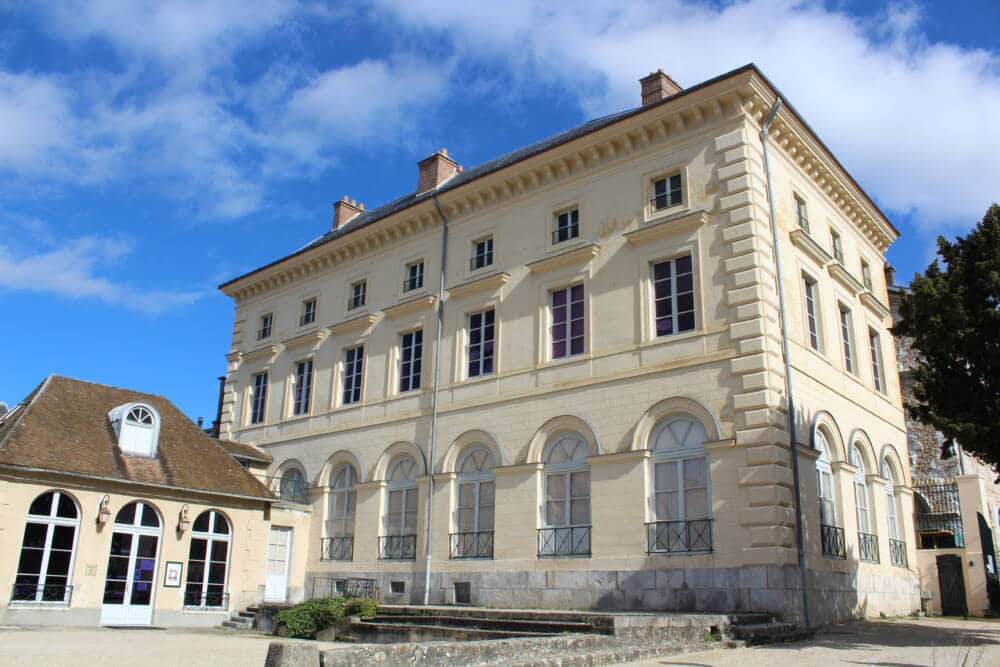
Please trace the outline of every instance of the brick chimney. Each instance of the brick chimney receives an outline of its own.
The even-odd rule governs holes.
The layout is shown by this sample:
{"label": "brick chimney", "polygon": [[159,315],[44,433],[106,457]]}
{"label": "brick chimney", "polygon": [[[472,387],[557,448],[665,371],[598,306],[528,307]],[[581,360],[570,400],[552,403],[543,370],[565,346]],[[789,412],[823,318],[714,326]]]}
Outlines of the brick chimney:
{"label": "brick chimney", "polygon": [[884,274],[886,285],[890,287],[895,285],[895,268],[890,264],[887,261],[884,266]]}
{"label": "brick chimney", "polygon": [[443,148],[430,156],[422,160],[418,164],[419,173],[417,193],[419,194],[435,188],[449,178],[462,171],[462,167],[447,155],[447,149]]}
{"label": "brick chimney", "polygon": [[364,212],[365,207],[364,204],[351,200],[345,195],[342,199],[334,204],[333,227],[334,230],[342,228],[348,222],[359,214]]}
{"label": "brick chimney", "polygon": [[682,91],[684,89],[661,69],[659,69],[655,72],[651,73],[647,76],[640,79],[641,89],[642,105],[645,106],[664,100]]}

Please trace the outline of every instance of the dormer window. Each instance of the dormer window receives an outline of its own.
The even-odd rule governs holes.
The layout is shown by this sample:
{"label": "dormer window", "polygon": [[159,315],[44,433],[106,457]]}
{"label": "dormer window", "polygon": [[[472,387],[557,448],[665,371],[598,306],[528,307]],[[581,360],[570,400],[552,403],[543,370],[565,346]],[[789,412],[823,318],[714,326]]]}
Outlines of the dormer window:
{"label": "dormer window", "polygon": [[154,457],[157,449],[160,424],[160,418],[158,413],[152,406],[142,403],[129,403],[115,408],[109,412],[108,418],[112,425],[120,448],[124,453],[149,457]]}

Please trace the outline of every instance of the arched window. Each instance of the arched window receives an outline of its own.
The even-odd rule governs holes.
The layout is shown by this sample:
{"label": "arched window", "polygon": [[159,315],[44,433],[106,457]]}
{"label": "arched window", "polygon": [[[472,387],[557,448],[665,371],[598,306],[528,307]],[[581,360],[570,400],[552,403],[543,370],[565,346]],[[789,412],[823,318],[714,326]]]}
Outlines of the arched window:
{"label": "arched window", "polygon": [[887,519],[890,540],[899,540],[900,532],[898,522],[897,502],[895,493],[893,468],[891,463],[888,458],[883,458],[881,468],[881,476],[888,481],[885,487],[886,497]]}
{"label": "arched window", "polygon": [[116,435],[120,449],[126,453],[150,457],[155,456],[157,450],[160,419],[156,410],[150,405],[142,403],[128,403],[116,407],[109,412],[108,416]]}
{"label": "arched window", "polygon": [[154,506],[136,500],[122,507],[115,517],[108,559],[100,623],[114,625],[149,624],[152,617],[153,597],[156,586],[157,562],[162,523]]}
{"label": "arched window", "polygon": [[283,472],[278,481],[278,494],[281,499],[299,503],[307,503],[309,499],[308,488],[304,475],[301,470],[295,467],[290,467]]}
{"label": "arched window", "polygon": [[650,437],[653,472],[652,514],[654,521],[650,525],[648,535],[648,548],[650,552],[675,552],[712,551],[708,465],[703,443],[709,438],[701,421],[687,415],[678,415],[666,419],[654,428]]}
{"label": "arched window", "polygon": [[815,446],[819,453],[816,463],[818,496],[820,501],[821,523],[827,526],[837,526],[837,517],[833,481],[833,474],[831,464],[831,449],[828,438],[822,429],[816,429],[814,436]]}
{"label": "arched window", "polygon": [[451,558],[493,558],[495,482],[491,469],[496,464],[491,451],[481,446],[469,447],[459,460],[457,468],[457,487],[458,491],[455,515],[455,532],[451,537]]}
{"label": "arched window", "polygon": [[539,556],[570,556],[591,555],[590,480],[589,466],[585,459],[591,452],[586,440],[576,433],[563,433],[555,436],[544,451],[545,498],[544,515],[544,526],[539,533]]}
{"label": "arched window", "polygon": [[127,415],[126,420],[128,423],[144,427],[152,428],[154,424],[154,417],[152,412],[146,407],[140,405],[132,408]]}
{"label": "arched window", "polygon": [[355,519],[356,494],[354,487],[357,477],[352,465],[344,463],[331,473],[328,503],[327,537],[324,542],[322,555],[323,559],[350,561],[353,557],[353,546]]}
{"label": "arched window", "polygon": [[79,513],[76,505],[70,497],[62,492],[52,491],[38,496],[31,504],[28,511],[12,596],[12,602],[69,604],[72,587],[70,583],[77,528],[79,524]]}
{"label": "arched window", "polygon": [[225,516],[214,510],[203,511],[197,518],[192,526],[184,604],[189,607],[228,608],[228,596],[226,592],[228,561],[230,551],[231,531],[229,523]]}
{"label": "arched window", "polygon": [[388,482],[388,496],[380,554],[382,559],[415,560],[416,553],[418,488],[416,484],[417,464],[413,456],[403,455],[395,459],[389,467]]}
{"label": "arched window", "polygon": [[859,549],[859,556],[862,561],[879,562],[877,538],[874,534],[874,528],[870,513],[869,497],[867,485],[867,471],[859,444],[855,443],[851,450],[851,462],[856,469],[853,481],[858,529]]}

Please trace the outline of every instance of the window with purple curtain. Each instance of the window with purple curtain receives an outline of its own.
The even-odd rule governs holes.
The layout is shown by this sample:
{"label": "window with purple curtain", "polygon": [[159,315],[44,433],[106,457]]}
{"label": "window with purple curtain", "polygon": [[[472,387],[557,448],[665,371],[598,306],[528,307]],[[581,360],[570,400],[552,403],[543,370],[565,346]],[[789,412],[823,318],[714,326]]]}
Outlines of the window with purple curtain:
{"label": "window with purple curtain", "polygon": [[655,325],[655,333],[657,337],[693,330],[695,326],[692,259],[689,255],[654,263],[652,267],[654,295]]}
{"label": "window with purple curtain", "polygon": [[556,359],[584,353],[584,288],[582,284],[551,292],[552,322],[551,332],[552,344],[552,358]]}

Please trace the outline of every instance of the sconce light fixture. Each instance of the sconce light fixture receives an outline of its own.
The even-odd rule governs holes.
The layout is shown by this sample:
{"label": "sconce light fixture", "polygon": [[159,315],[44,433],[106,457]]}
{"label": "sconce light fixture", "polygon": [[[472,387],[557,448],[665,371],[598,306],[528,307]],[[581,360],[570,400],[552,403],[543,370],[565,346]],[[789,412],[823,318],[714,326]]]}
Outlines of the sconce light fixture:
{"label": "sconce light fixture", "polygon": [[110,499],[109,495],[104,495],[99,502],[98,510],[96,519],[98,526],[103,526],[110,520],[110,508],[109,510]]}
{"label": "sconce light fixture", "polygon": [[189,508],[187,504],[182,506],[179,515],[177,529],[179,533],[183,533],[190,528],[191,523],[188,514]]}

